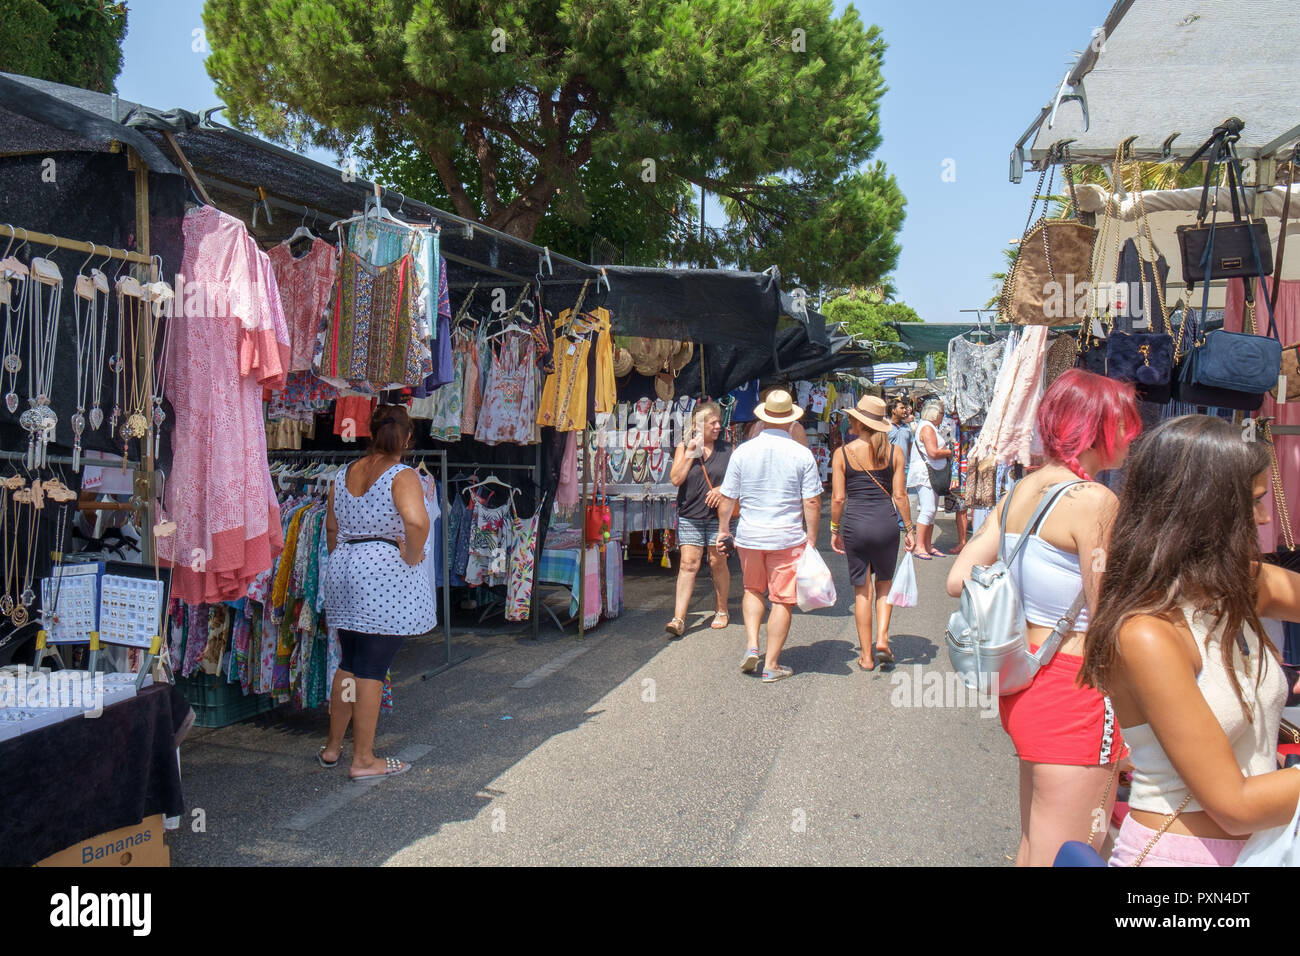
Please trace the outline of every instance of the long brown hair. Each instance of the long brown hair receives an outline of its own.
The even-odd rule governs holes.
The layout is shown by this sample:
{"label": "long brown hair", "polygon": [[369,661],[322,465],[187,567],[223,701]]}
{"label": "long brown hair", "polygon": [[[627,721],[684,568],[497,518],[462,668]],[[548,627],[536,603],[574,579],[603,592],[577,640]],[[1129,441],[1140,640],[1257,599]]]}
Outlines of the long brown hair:
{"label": "long brown hair", "polygon": [[[1118,634],[1126,621],[1136,615],[1164,616],[1184,603],[1210,613],[1225,624],[1222,646],[1223,665],[1248,719],[1252,719],[1235,668],[1239,642],[1233,638],[1248,623],[1275,658],[1279,656],[1261,626],[1256,607],[1259,548],[1254,513],[1253,480],[1271,464],[1264,444],[1244,441],[1238,429],[1218,417],[1188,415],[1163,422],[1139,439],[1128,457],[1125,483],[1109,543],[1096,614],[1089,622],[1079,683],[1106,693],[1119,662]],[[1267,654],[1259,654],[1255,686],[1262,680]]]}
{"label": "long brown hair", "polygon": [[863,441],[870,449],[871,455],[871,462],[877,463],[866,467],[883,468],[889,466],[892,462],[893,447],[888,440],[888,433],[873,429],[853,419],[852,425],[859,439]]}

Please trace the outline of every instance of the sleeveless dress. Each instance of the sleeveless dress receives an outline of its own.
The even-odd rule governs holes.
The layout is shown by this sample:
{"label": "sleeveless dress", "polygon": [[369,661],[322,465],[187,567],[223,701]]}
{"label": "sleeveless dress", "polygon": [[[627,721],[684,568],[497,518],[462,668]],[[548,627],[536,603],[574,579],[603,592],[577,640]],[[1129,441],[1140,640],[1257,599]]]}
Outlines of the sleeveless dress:
{"label": "sleeveless dress", "polygon": [[[857,470],[846,448],[845,460],[846,498],[840,520],[840,528],[850,572],[850,582],[855,587],[866,585],[870,571],[874,573],[879,581],[892,581],[897,561],[900,539],[897,515],[890,497],[877,485],[877,481],[887,490],[893,487],[893,466],[871,470]],[[890,445],[891,457],[894,446]]]}
{"label": "sleeveless dress", "polygon": [[536,414],[536,395],[533,385],[535,364],[534,341],[529,334],[512,332],[506,335],[493,353],[474,436],[481,442],[489,445],[504,443],[526,444],[532,441]]}
{"label": "sleeveless dress", "polygon": [[426,634],[436,626],[435,600],[426,563],[430,560],[427,552],[419,565],[408,566],[395,545],[380,540],[349,544],[351,540],[374,537],[393,539],[404,533],[404,524],[392,498],[392,483],[399,472],[408,466],[395,465],[383,473],[362,496],[353,496],[345,483],[349,465],[339,469],[334,482],[334,508],[338,531],[338,546],[329,558],[325,591],[325,609],[329,626],[369,634],[406,636]]}

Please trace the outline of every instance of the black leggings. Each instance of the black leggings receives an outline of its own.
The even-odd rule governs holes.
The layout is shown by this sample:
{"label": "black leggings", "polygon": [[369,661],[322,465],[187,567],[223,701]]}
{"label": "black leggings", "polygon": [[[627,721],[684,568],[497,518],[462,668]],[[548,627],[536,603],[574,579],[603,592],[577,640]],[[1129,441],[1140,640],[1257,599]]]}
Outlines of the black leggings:
{"label": "black leggings", "polygon": [[338,633],[341,649],[340,669],[361,679],[384,680],[403,641],[404,636],[367,634],[340,629]]}

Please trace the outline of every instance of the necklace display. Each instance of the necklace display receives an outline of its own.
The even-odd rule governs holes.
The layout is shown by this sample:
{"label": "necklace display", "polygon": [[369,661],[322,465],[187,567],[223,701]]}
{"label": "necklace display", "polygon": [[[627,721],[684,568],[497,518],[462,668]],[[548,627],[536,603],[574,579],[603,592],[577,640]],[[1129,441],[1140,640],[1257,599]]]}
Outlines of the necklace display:
{"label": "necklace display", "polygon": [[[78,274],[74,283],[74,305],[76,357],[76,407],[70,421],[74,436],[73,455],[73,469],[80,471],[81,437],[87,426],[86,409],[87,391],[95,380],[102,382],[102,372],[96,368],[95,346],[100,340],[99,328],[101,324],[99,305],[99,293],[108,291],[107,280],[96,269],[92,276]],[[91,416],[92,428],[97,427],[94,417],[99,405],[96,399],[96,407]],[[98,415],[102,422],[102,411]]]}
{"label": "necklace display", "polygon": [[[98,432],[100,425],[104,423],[104,410],[99,406],[104,400],[104,366],[108,351],[108,305],[110,298],[108,276],[96,269],[90,269],[90,280],[95,289],[95,297],[91,309],[91,338],[90,371],[91,380],[90,391],[91,402],[89,418],[91,431]],[[104,305],[100,306],[100,295],[104,296]]]}
{"label": "necklace display", "polygon": [[[14,505],[15,516],[12,522],[9,518],[9,502],[11,488],[8,481],[0,483],[0,541],[0,551],[3,557],[3,594],[0,598],[0,615],[7,616],[13,611],[15,601],[12,595],[14,588],[14,576],[17,559],[17,524],[16,504]],[[18,477],[18,483],[21,488],[22,479]]]}
{"label": "necklace display", "polygon": [[[4,398],[6,406],[11,414],[16,412],[19,404],[19,397],[16,392],[17,374],[22,369],[21,350],[26,318],[28,291],[30,286],[27,267],[11,257],[0,260],[0,303],[5,309],[5,324],[3,350],[3,371],[7,378],[8,385]],[[14,303],[11,282],[19,283],[18,302]]]}
{"label": "necklace display", "polygon": [[[154,457],[159,457],[162,426],[166,416],[162,406],[171,328],[171,305],[174,299],[174,289],[164,281],[158,281],[146,286],[147,296],[150,306],[150,319],[149,342],[151,347],[150,356],[154,355],[152,348],[158,337],[159,325],[162,324],[162,347],[161,354],[156,363],[151,361],[150,398],[152,405],[152,411],[148,427],[152,435]],[[158,272],[161,272],[161,259],[156,256]]]}
{"label": "necklace display", "polygon": [[[35,564],[35,546],[41,510],[37,508],[35,502],[40,493],[33,481],[33,487],[16,491],[13,496],[15,504],[15,533],[17,529],[18,505],[23,504],[33,505],[28,524],[26,539],[27,553],[21,571],[17,568],[18,560],[14,571],[22,574],[21,582],[15,580],[15,586],[19,583],[23,584],[23,589],[9,616],[12,623],[17,627],[23,626],[29,619],[28,607],[35,601],[35,594],[31,587]],[[12,536],[17,539],[16,533]]]}
{"label": "necklace display", "polygon": [[[53,439],[58,419],[49,403],[54,373],[54,362],[57,339],[57,323],[64,280],[57,265],[48,259],[33,258],[30,269],[31,288],[28,298],[27,316],[29,320],[27,377],[29,409],[20,416],[19,425],[30,434],[26,465],[30,469],[44,466],[48,443]],[[49,296],[41,295],[48,286]]]}
{"label": "necklace display", "polygon": [[114,406],[109,418],[109,435],[117,433],[117,424],[122,414],[123,390],[123,375],[126,365],[124,356],[125,338],[125,331],[128,325],[138,327],[140,313],[143,303],[143,290],[139,283],[131,275],[117,279],[116,292],[118,317],[116,343],[116,351],[109,359],[109,367],[115,376]]}

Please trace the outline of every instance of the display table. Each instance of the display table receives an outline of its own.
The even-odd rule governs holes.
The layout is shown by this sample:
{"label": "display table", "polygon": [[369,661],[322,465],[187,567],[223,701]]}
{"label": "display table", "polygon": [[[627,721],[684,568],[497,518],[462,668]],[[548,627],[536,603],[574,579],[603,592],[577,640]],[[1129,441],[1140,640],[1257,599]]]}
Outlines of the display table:
{"label": "display table", "polygon": [[180,817],[184,809],[177,749],[193,722],[193,712],[183,695],[169,684],[148,686],[130,699],[105,707],[100,718],[79,716],[0,742],[0,866],[29,866],[61,850],[108,831],[135,824],[155,814]]}

